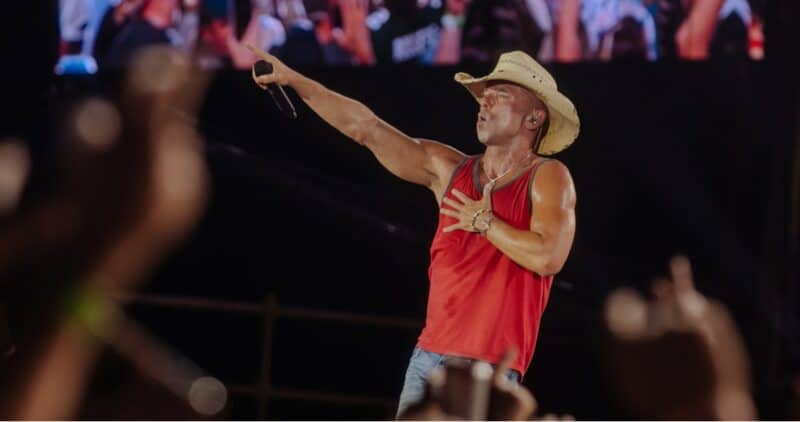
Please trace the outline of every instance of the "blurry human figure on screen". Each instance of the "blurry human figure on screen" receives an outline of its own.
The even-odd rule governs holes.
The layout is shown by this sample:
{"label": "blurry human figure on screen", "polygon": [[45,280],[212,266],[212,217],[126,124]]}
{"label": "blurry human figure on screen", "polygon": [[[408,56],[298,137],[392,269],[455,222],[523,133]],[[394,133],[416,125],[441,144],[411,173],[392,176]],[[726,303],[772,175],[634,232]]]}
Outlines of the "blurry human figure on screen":
{"label": "blurry human figure on screen", "polygon": [[59,0],[59,28],[60,32],[59,59],[54,71],[59,74],[88,74],[97,72],[97,62],[91,55],[91,35],[97,19],[97,13],[98,3],[91,0]]}
{"label": "blurry human figure on screen", "polygon": [[493,72],[481,78],[458,72],[454,77],[477,101],[476,131],[478,140],[485,148],[483,154],[467,155],[447,145],[432,140],[410,137],[382,120],[363,104],[338,94],[301,75],[270,54],[254,49],[259,56],[273,65],[274,73],[253,78],[262,89],[272,82],[289,86],[323,119],[357,143],[369,149],[387,170],[405,181],[428,187],[440,208],[439,222],[430,248],[429,289],[426,323],[410,360],[400,400],[399,412],[423,397],[426,379],[433,369],[449,360],[480,360],[496,365],[510,348],[520,351],[509,364],[508,378],[519,380],[529,368],[537,340],[541,316],[547,303],[553,278],[565,264],[574,236],[576,195],[568,167],[549,156],[570,147],[579,134],[579,119],[573,103],[557,89],[555,80],[538,62],[520,50],[502,54]]}
{"label": "blurry human figure on screen", "polygon": [[97,59],[99,65],[102,67],[104,58],[109,54],[114,40],[124,26],[128,24],[139,12],[144,0],[121,0],[119,3],[108,8],[104,14],[99,28],[95,38],[92,55]]}
{"label": "blurry human figure on screen", "polygon": [[[305,64],[320,65],[371,65],[375,63],[375,57],[370,36],[369,21],[375,21],[375,16],[370,17],[370,5],[368,0],[329,0],[308,2],[308,11],[306,15],[306,6],[299,0],[281,0],[279,12],[284,11],[281,15],[288,28],[286,44],[275,52],[284,61],[293,65]],[[377,16],[381,12],[372,12]]]}
{"label": "blurry human figure on screen", "polygon": [[599,60],[606,61],[627,58],[635,58],[652,61],[657,59],[657,41],[655,20],[643,0],[583,0],[581,10],[581,21],[587,42],[584,57],[590,60]]}
{"label": "blurry human figure on screen", "polygon": [[[119,54],[115,50],[115,43],[120,35],[129,28],[135,28],[132,35],[134,39],[127,39],[122,46],[123,50],[131,47],[136,41],[155,40],[162,40],[161,36],[147,36],[148,32],[153,32],[146,26],[142,27],[142,19],[151,26],[161,27],[168,22],[163,29],[169,43],[184,53],[190,53],[197,40],[199,23],[197,13],[198,0],[179,0],[174,8],[162,6],[154,9],[144,9],[149,4],[148,0],[120,0],[105,9],[94,38],[93,47],[93,54],[101,67],[116,67],[125,63],[108,63],[104,61],[110,56],[116,60],[128,53]],[[152,43],[146,42],[142,45],[148,45]],[[167,17],[166,21],[162,16]]]}
{"label": "blurry human figure on screen", "polygon": [[750,30],[757,21],[747,0],[726,0],[717,15],[718,19],[717,28],[709,46],[709,52],[712,57],[721,56],[728,56],[747,57],[749,52],[749,46]]}
{"label": "blurry human figure on screen", "polygon": [[93,6],[90,0],[59,0],[59,22],[61,43],[60,48],[62,54],[76,54],[81,51],[84,38],[84,32],[90,21]]}
{"label": "blurry human figure on screen", "polygon": [[763,31],[761,27],[761,20],[754,11],[761,11],[764,2],[757,0],[658,0],[660,46],[664,55],[692,60],[701,60],[713,56],[733,56],[759,58],[763,55]]}
{"label": "blurry human figure on screen", "polygon": [[[460,59],[464,62],[485,63],[495,61],[502,52],[509,49],[520,49],[534,55],[541,61],[573,62],[597,58],[600,44],[599,38],[612,33],[611,29],[620,19],[613,20],[605,31],[596,31],[594,44],[590,45],[587,34],[587,20],[591,21],[591,15],[587,16],[587,10],[592,10],[593,4],[600,3],[607,9],[614,9],[605,15],[617,17],[619,9],[625,10],[631,7],[619,7],[625,0],[606,1],[588,0],[505,0],[499,1],[475,0],[468,10],[465,21],[461,20],[464,27]],[[442,42],[446,41],[449,27],[442,18],[443,28]],[[640,0],[630,0],[630,2],[640,2]]]}
{"label": "blurry human figure on screen", "polygon": [[[375,16],[370,22],[372,33],[372,42],[377,63],[408,63],[413,62],[433,65],[439,41],[442,0],[390,0],[385,3],[386,9],[383,14]],[[450,0],[452,1],[468,2],[468,0]]]}
{"label": "blurry human figure on screen", "polygon": [[471,4],[471,0],[445,0],[445,9],[440,21],[441,28],[434,62],[441,65],[452,65],[460,62],[462,46],[463,28],[465,18],[467,10]]}
{"label": "blurry human figure on screen", "polygon": [[473,63],[488,63],[495,62],[504,51],[513,50],[522,50],[541,59],[547,59],[539,55],[541,48],[552,28],[552,21],[548,7],[544,2],[536,0],[501,0],[495,1],[475,0],[469,8],[463,21],[463,33],[461,55],[462,62]]}
{"label": "blurry human figure on screen", "polygon": [[553,60],[559,62],[570,63],[582,60],[586,42],[584,31],[580,23],[581,0],[549,0],[555,27],[554,34]]}
{"label": "blurry human figure on screen", "polygon": [[274,15],[274,11],[271,0],[237,0],[231,4],[230,16],[206,13],[201,32],[202,47],[198,53],[198,61],[202,68],[215,68],[232,66],[237,69],[248,69],[256,60],[256,56],[245,47],[246,42],[268,51],[283,44],[286,39],[286,33],[282,23]]}
{"label": "blurry human figure on screen", "polygon": [[[294,0],[283,0],[277,5],[278,15],[286,31],[286,42],[271,52],[279,56],[288,63],[295,65],[302,64],[308,64],[317,65],[326,63],[322,57],[321,47],[322,43],[318,38],[314,25],[302,1]],[[327,3],[321,10],[327,10]]]}
{"label": "blurry human figure on screen", "polygon": [[179,6],[179,0],[145,0],[142,8],[140,17],[132,20],[125,26],[115,38],[107,55],[103,60],[105,67],[117,68],[127,65],[134,54],[142,48],[150,45],[163,44],[172,45],[172,41],[168,34],[168,30],[173,24],[173,17]]}

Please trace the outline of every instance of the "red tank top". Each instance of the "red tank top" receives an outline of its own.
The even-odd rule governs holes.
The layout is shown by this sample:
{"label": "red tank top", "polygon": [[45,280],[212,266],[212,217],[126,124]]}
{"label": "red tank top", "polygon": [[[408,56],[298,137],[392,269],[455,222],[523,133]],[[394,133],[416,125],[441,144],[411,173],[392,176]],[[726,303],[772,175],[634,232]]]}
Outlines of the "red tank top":
{"label": "red tank top", "polygon": [[[497,364],[509,346],[515,346],[520,352],[511,367],[524,375],[528,368],[535,348],[541,317],[545,308],[553,280],[552,276],[543,277],[515,263],[479,234],[458,230],[444,234],[443,228],[457,222],[453,217],[440,214],[438,227],[432,243],[429,271],[430,286],[425,326],[418,340],[419,347],[432,352],[483,360]],[[530,186],[542,159],[535,163],[532,169],[505,185],[497,187],[492,195],[493,211],[496,217],[516,228],[528,230],[530,226],[531,211]],[[466,159],[455,171],[445,195],[452,196],[451,191],[454,187],[476,201],[482,196],[478,175],[479,168],[478,155]]]}

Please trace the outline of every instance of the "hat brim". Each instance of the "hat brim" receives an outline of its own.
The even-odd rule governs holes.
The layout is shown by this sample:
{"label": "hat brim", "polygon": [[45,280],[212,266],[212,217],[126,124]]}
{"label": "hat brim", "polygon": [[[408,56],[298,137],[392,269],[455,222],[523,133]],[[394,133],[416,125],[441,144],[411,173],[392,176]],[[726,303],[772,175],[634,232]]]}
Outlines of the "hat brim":
{"label": "hat brim", "polygon": [[548,131],[542,139],[537,152],[542,155],[552,155],[565,149],[575,142],[580,132],[580,122],[575,108],[572,102],[556,89],[547,85],[540,80],[518,80],[517,76],[513,74],[502,75],[497,72],[493,72],[488,75],[476,78],[464,72],[460,72],[455,75],[454,79],[461,84],[479,101],[488,82],[495,80],[501,80],[510,82],[520,85],[533,92],[547,107],[550,121]]}

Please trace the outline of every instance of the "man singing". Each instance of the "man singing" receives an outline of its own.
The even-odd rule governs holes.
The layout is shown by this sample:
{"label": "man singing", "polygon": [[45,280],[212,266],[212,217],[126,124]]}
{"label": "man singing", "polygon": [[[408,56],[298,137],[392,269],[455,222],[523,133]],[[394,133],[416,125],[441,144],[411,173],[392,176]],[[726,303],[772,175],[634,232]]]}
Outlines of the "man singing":
{"label": "man singing", "polygon": [[431,190],[440,206],[439,223],[431,246],[430,285],[426,322],[410,360],[399,402],[398,414],[422,397],[427,377],[434,368],[450,359],[479,360],[497,364],[509,348],[519,350],[507,377],[518,382],[528,368],[535,348],[541,317],[547,302],[554,275],[560,271],[566,260],[574,238],[576,194],[568,168],[559,161],[543,157],[559,152],[573,143],[579,132],[579,118],[571,101],[559,92],[553,78],[540,64],[523,52],[515,51],[501,55],[495,68],[489,75],[477,78],[460,72],[454,78],[469,90],[480,105],[476,123],[477,138],[485,147],[483,154],[468,156],[444,144],[430,140],[411,138],[379,118],[363,104],[334,92],[296,72],[265,52],[253,48],[256,54],[273,65],[274,73],[253,78],[264,90],[269,83],[291,86],[317,114],[348,137],[369,149],[386,169],[404,180],[425,186]]}

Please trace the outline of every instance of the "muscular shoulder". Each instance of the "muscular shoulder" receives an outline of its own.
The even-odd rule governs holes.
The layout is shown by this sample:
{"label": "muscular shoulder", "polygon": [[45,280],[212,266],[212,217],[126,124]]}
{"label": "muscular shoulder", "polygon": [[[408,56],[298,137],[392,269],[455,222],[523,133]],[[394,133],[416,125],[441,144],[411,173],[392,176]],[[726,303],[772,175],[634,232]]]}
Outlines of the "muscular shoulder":
{"label": "muscular shoulder", "polygon": [[438,200],[440,201],[446,187],[452,174],[460,163],[466,158],[465,154],[450,146],[433,140],[419,138],[416,140],[423,145],[427,159],[426,170],[432,174],[432,183],[429,187],[434,193]]}
{"label": "muscular shoulder", "polygon": [[429,160],[430,170],[438,178],[448,178],[455,169],[458,164],[465,158],[465,154],[450,146],[437,141],[421,138],[416,139],[424,146],[426,154]]}
{"label": "muscular shoulder", "polygon": [[553,159],[542,163],[535,176],[531,190],[532,197],[531,199],[534,204],[541,203],[546,203],[554,206],[558,205],[564,208],[574,208],[576,200],[576,194],[572,178],[568,168],[562,162]]}

